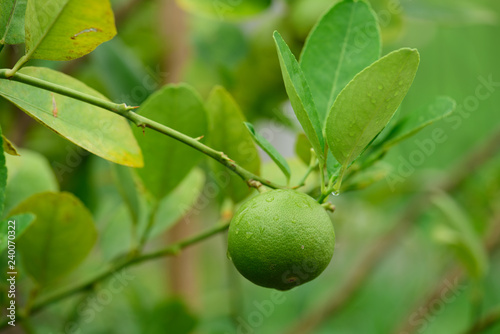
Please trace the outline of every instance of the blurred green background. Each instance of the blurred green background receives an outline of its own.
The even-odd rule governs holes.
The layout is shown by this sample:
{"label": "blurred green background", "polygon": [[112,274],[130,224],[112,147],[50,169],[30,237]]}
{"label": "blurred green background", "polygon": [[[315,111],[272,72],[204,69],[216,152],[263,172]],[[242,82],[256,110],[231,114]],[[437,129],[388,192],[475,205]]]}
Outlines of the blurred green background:
{"label": "blurred green background", "polygon": [[[437,96],[446,95],[456,100],[458,108],[453,116],[430,127],[391,151],[384,161],[393,167],[395,173],[436,127],[445,131],[446,141],[438,144],[419,166],[393,188],[386,179],[367,189],[331,198],[337,209],[333,217],[337,238],[336,253],[327,271],[313,282],[278,296],[245,280],[235,270],[226,256],[225,233],[190,248],[175,260],[160,260],[130,268],[126,273],[133,277],[106,305],[88,299],[86,294],[70,298],[37,315],[33,321],[35,333],[279,333],[292,329],[308,314],[320,311],[324,303],[342,292],[342,284],[373,242],[394,229],[398,218],[410,204],[409,199],[431,180],[441,180],[500,125],[500,65],[500,2],[492,0],[469,1],[463,0],[371,0],[371,4],[379,17],[383,39],[383,54],[404,46],[419,48],[421,64],[414,83],[396,117],[410,113]],[[323,0],[224,1],[114,0],[118,35],[84,58],[70,62],[31,61],[32,65],[56,68],[78,78],[115,101],[138,105],[163,84],[170,82],[187,82],[196,88],[205,99],[214,85],[220,84],[233,94],[248,119],[278,147],[287,158],[294,159],[293,149],[298,128],[288,105],[272,36],[273,30],[279,30],[297,57],[308,33],[321,14],[336,2]],[[326,316],[310,333],[391,333],[399,326],[410,325],[414,333],[462,333],[481,316],[500,306],[500,252],[492,252],[487,273],[482,277],[464,280],[465,289],[454,289],[452,302],[438,298],[430,314],[415,323],[414,313],[436,286],[445,282],[444,276],[453,263],[463,263],[443,235],[445,220],[434,207],[429,207],[396,241],[360,288],[343,307]],[[129,248],[131,221],[112,178],[112,167],[108,162],[88,154],[35,122],[6,101],[0,100],[0,121],[5,135],[18,147],[29,150],[18,182],[25,183],[31,178],[44,179],[42,189],[59,189],[74,193],[89,207],[98,226],[99,240],[90,258],[59,285],[86,277],[101,265]],[[498,155],[470,176],[453,194],[479,237],[487,236],[490,225],[500,217],[500,159]],[[217,199],[201,190],[201,196],[189,213],[188,223],[177,216],[180,222],[169,235],[162,233],[151,243],[154,248],[213,225],[217,219]],[[7,47],[0,56],[1,67],[11,67],[23,52],[21,47]],[[473,98],[485,80],[494,82],[486,99]],[[266,175],[277,174],[264,155]],[[78,331],[69,331],[65,326],[70,323],[77,324]],[[500,333],[499,324],[483,333]],[[21,277],[21,290],[30,284],[26,277]],[[296,160],[296,171],[307,167]],[[31,182],[30,186],[34,193],[38,185]],[[107,288],[105,282],[95,290]]]}

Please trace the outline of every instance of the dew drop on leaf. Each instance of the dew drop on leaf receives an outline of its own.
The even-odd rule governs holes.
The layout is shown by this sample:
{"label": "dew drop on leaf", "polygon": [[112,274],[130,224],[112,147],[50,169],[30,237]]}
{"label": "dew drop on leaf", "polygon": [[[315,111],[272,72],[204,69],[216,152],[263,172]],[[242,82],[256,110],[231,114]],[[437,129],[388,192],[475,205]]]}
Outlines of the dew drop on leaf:
{"label": "dew drop on leaf", "polygon": [[340,193],[337,191],[335,191],[331,193],[333,196],[339,196]]}

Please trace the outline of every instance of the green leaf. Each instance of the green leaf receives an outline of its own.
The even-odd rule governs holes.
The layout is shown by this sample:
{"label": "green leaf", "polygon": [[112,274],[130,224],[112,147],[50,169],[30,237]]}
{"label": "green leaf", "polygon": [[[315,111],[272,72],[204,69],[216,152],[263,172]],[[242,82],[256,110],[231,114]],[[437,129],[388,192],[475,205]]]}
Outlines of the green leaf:
{"label": "green leaf", "polygon": [[245,124],[253,139],[271,158],[277,165],[281,170],[287,178],[287,182],[289,182],[291,174],[290,167],[285,159],[265,138],[255,131],[254,127],[251,123],[245,122]]}
{"label": "green leaf", "polygon": [[166,231],[182,218],[187,213],[192,209],[203,190],[205,182],[205,175],[202,170],[198,168],[194,168],[175,189],[160,202],[159,205],[154,224],[149,235],[150,239]]}
{"label": "green leaf", "polygon": [[2,144],[4,152],[11,155],[15,156],[19,156],[19,154],[16,149],[12,142],[2,135]]}
{"label": "green leaf", "polygon": [[116,31],[112,9],[108,0],[89,0],[85,1],[75,0],[30,0],[27,5],[25,26],[26,36],[26,58],[31,59],[62,60],[70,60],[78,58],[91,52],[100,44],[111,39],[116,35]]}
{"label": "green leaf", "polygon": [[127,206],[119,201],[109,200],[108,198],[100,200],[102,202],[109,201],[107,204],[109,209],[110,203],[113,202],[111,210],[110,208],[105,214],[95,218],[97,224],[99,228],[98,234],[99,232],[98,246],[103,259],[106,261],[112,261],[121,256],[130,252],[130,249],[137,246],[137,241],[133,239],[136,228],[133,223]]}
{"label": "green leaf", "polygon": [[296,154],[305,165],[309,166],[311,158],[311,145],[307,137],[304,133],[299,133],[296,140],[295,147],[295,152]]}
{"label": "green leaf", "polygon": [[[136,128],[135,134],[144,154],[145,167],[137,171],[146,187],[156,198],[160,199],[173,190],[201,159],[203,154],[183,143],[177,141],[164,135],[148,129],[143,133],[142,129]],[[191,137],[195,138],[207,135],[208,129],[207,114],[201,99],[196,91],[188,85],[182,84],[180,85],[167,85],[150,96],[139,110],[140,114],[153,120],[168,126]]]}
{"label": "green leaf", "polygon": [[380,33],[376,16],[369,4],[363,1],[346,0],[338,3],[325,13],[310,33],[303,48],[300,60],[301,67],[312,92],[321,124],[323,124],[339,92],[352,80],[355,75],[380,57],[381,47]]}
{"label": "green leaf", "polygon": [[[143,164],[141,151],[134,138],[129,125],[126,119],[114,113],[78,100],[25,84],[0,78],[0,95],[16,105],[38,121],[60,135],[79,146],[103,158],[116,163],[133,167],[141,167]],[[101,94],[75,79],[62,73],[47,68],[35,67],[26,67],[19,71],[24,74],[76,90],[83,93],[105,99]]]}
{"label": "green leaf", "polygon": [[433,196],[433,203],[441,212],[445,217],[449,231],[446,235],[450,236],[447,239],[455,251],[459,259],[464,265],[471,276],[475,278],[479,278],[484,276],[488,269],[488,259],[486,251],[479,236],[473,228],[472,223],[463,209],[452,197],[444,193]]}
{"label": "green leaf", "polygon": [[35,195],[25,201],[12,211],[13,216],[20,213],[33,213],[36,217],[34,221],[17,242],[17,248],[23,258],[24,266],[29,274],[42,285],[50,283],[68,273],[84,260],[90,251],[96,240],[97,234],[91,214],[85,206],[75,197],[69,193],[54,193],[48,192]]}
{"label": "green leaf", "polygon": [[414,135],[426,127],[450,115],[456,109],[456,102],[451,98],[441,96],[443,97],[436,97],[432,102],[407,116],[398,122],[395,126],[397,130],[396,133],[392,133],[392,137],[384,143],[384,148],[388,149],[389,148]]}
{"label": "green leaf", "polygon": [[338,174],[340,171],[341,167],[340,163],[336,160],[331,151],[330,149],[327,153],[327,159],[326,166],[328,178],[331,178],[334,174]]}
{"label": "green leaf", "polygon": [[355,160],[384,128],[390,120],[404,98],[412,83],[418,67],[419,61],[418,50],[403,48],[387,55],[360,72],[339,94],[327,118],[326,125],[326,134],[329,148],[344,170]]}
{"label": "green leaf", "polygon": [[5,212],[7,213],[24,200],[37,193],[49,191],[58,191],[59,187],[53,171],[48,161],[44,156],[36,152],[23,149],[20,150],[21,156],[6,156],[6,163],[8,171],[5,206]]}
{"label": "green leaf", "polygon": [[315,151],[321,164],[324,162],[324,148],[325,148],[321,125],[314,102],[312,95],[305,77],[296,59],[279,33],[275,31],[274,36],[284,82],[287,93],[296,116],[302,126],[306,135]]}
{"label": "green leaf", "polygon": [[[30,213],[26,214],[21,214],[10,217],[1,222],[0,227],[1,225],[0,240],[0,253],[7,248],[7,244],[8,236],[9,226],[13,226],[15,231],[15,239],[12,241],[16,242],[16,240],[22,236],[22,235],[34,220],[36,216]],[[12,221],[14,225],[8,223]]]}
{"label": "green leaf", "polygon": [[3,217],[3,213],[5,205],[6,195],[7,180],[8,174],[8,169],[6,165],[6,158],[4,153],[3,144],[3,139],[2,130],[0,127],[0,135],[1,135],[0,139],[2,143],[0,151],[0,218]]}
{"label": "green leaf", "polygon": [[[211,132],[210,146],[217,150],[220,150],[237,163],[244,168],[257,175],[260,175],[260,160],[257,149],[251,136],[244,125],[245,119],[243,114],[238,105],[227,91],[221,87],[215,87],[210,94],[206,104],[210,119],[213,128]],[[215,180],[219,181],[219,186],[236,202],[240,201],[250,194],[251,190],[246,183],[242,181],[240,177],[233,173],[217,162],[213,161],[211,165]]]}
{"label": "green leaf", "polygon": [[2,0],[0,3],[0,44],[19,44],[24,42],[25,38],[25,31],[24,24],[27,0]]}
{"label": "green leaf", "polygon": [[135,179],[136,175],[134,170],[128,167],[112,164],[111,168],[114,176],[116,186],[125,203],[126,204],[130,214],[132,222],[137,223],[140,216],[140,208],[139,193],[136,181]]}
{"label": "green leaf", "polygon": [[236,19],[256,14],[268,8],[271,4],[271,0],[217,0],[213,1],[201,0],[177,0],[180,6],[185,10],[190,12],[208,17],[214,17],[220,19]]}

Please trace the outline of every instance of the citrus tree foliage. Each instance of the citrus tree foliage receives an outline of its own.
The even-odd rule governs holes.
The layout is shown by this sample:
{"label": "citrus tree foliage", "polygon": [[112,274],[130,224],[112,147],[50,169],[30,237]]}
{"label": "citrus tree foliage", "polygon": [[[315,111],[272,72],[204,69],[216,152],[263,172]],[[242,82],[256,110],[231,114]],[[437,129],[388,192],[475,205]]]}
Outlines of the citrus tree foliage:
{"label": "citrus tree foliage", "polygon": [[[418,50],[405,47],[381,55],[381,34],[376,16],[367,1],[340,0],[324,13],[310,32],[301,52],[296,54],[278,30],[268,39],[273,39],[284,87],[300,128],[295,150],[301,161],[284,158],[254,123],[249,123],[237,100],[224,88],[216,85],[208,96],[203,96],[192,87],[184,83],[159,87],[149,96],[130,106],[120,101],[114,103],[101,93],[73,77],[43,66],[24,66],[30,59],[53,60],[70,60],[84,56],[117,34],[109,0],[90,1],[62,0],[53,1],[30,0],[26,1],[2,1],[0,16],[0,44],[24,44],[25,52],[13,68],[0,70],[0,95],[44,126],[81,148],[108,161],[100,170],[103,174],[100,182],[113,189],[98,189],[114,200],[103,204],[112,207],[106,228],[96,223],[102,212],[90,213],[88,206],[72,194],[62,192],[47,160],[34,151],[17,149],[3,135],[0,159],[0,209],[2,228],[0,239],[6,241],[6,222],[15,218],[19,253],[22,258],[22,269],[39,289],[51,289],[69,275],[83,263],[99,238],[106,240],[106,233],[125,233],[128,246],[107,263],[108,269],[103,274],[99,269],[91,282],[75,293],[90,288],[116,270],[161,255],[172,255],[197,239],[151,255],[143,252],[145,244],[193,212],[199,212],[202,201],[217,202],[223,212],[245,201],[256,189],[277,188],[312,203],[324,221],[324,247],[310,239],[305,254],[313,257],[325,251],[325,258],[332,255],[334,235],[323,208],[333,210],[329,195],[365,188],[386,175],[387,167],[379,162],[392,147],[453,112],[456,103],[448,97],[436,97],[432,102],[398,120],[394,117],[411,87],[419,66],[420,56]],[[442,228],[453,236],[451,244],[476,278],[486,272],[486,258],[477,238],[464,237],[470,230],[470,223],[464,213],[458,212],[451,198],[441,196],[436,199],[436,205],[446,217],[448,224]],[[271,1],[215,1],[178,0],[179,5],[196,15],[237,19],[263,11],[271,5]],[[113,66],[125,66],[126,60],[120,58],[126,47],[115,40],[96,53],[94,61],[115,73],[137,78],[134,73],[116,71]],[[261,156],[268,156],[288,183],[279,185],[277,178],[264,175]],[[252,239],[238,235],[238,222],[230,228],[230,245],[251,249]],[[177,309],[186,329],[191,329],[196,321],[185,309]],[[252,277],[259,285],[289,289],[275,282],[282,276],[276,276],[272,283]],[[155,313],[171,309],[182,302],[174,301],[156,306]],[[232,254],[233,258],[248,264],[250,253]],[[315,278],[329,262],[329,257],[314,272]],[[297,164],[307,171],[305,175],[297,175]],[[286,209],[278,220],[294,214]],[[270,203],[272,199],[253,209],[259,211]],[[237,215],[240,221],[250,200]],[[44,299],[35,298],[35,305],[43,305]],[[310,196],[295,193],[305,188]],[[205,184],[212,186],[210,194],[205,192]],[[253,276],[244,268],[238,268],[247,276]]]}

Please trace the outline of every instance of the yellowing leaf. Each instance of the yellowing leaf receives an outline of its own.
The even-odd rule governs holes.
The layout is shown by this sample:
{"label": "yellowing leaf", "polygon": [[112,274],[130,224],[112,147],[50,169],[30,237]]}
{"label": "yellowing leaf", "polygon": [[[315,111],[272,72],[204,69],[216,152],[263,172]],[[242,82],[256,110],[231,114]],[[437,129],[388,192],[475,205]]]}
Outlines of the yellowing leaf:
{"label": "yellowing leaf", "polygon": [[[38,121],[65,138],[87,150],[103,158],[119,164],[134,167],[142,167],[143,163],[140,148],[135,140],[127,120],[118,115],[103,109],[78,100],[25,84],[0,78],[0,95],[16,105]],[[105,99],[101,94],[75,79],[62,73],[47,68],[35,67],[28,67],[21,69],[20,73],[73,89],[83,93]]]}
{"label": "yellowing leaf", "polygon": [[85,55],[91,52],[100,44],[113,38],[116,34],[113,12],[108,0],[53,0],[49,1],[39,0],[29,0],[26,10],[26,21],[25,25],[26,37],[26,52],[27,58],[54,60],[71,60]]}

